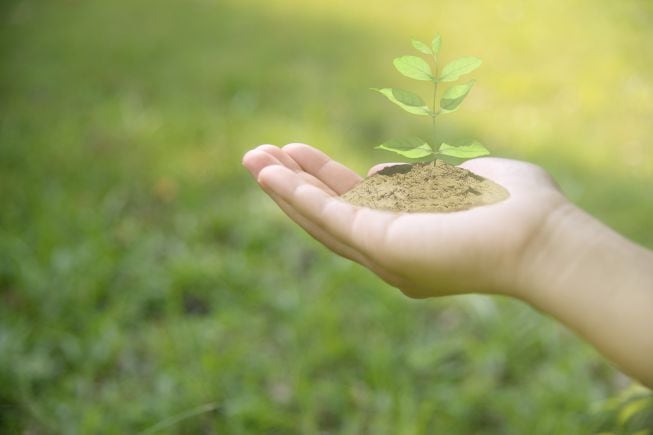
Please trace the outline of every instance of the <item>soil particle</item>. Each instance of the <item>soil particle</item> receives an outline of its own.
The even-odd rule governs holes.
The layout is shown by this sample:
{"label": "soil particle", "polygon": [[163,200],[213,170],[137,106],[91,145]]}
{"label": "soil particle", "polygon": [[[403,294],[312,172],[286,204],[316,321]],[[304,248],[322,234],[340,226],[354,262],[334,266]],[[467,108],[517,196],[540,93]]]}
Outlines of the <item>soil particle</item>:
{"label": "soil particle", "polygon": [[343,199],[355,205],[384,210],[411,212],[450,212],[464,210],[501,201],[507,198],[509,194],[506,189],[491,181],[462,168],[450,165],[440,160],[430,163],[404,164],[388,167],[369,177],[349,191],[342,195]]}

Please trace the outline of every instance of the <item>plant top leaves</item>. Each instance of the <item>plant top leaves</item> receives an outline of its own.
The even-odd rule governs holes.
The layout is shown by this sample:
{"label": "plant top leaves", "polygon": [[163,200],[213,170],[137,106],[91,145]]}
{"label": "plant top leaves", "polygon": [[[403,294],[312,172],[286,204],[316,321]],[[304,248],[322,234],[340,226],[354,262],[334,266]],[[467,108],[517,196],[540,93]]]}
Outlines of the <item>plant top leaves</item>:
{"label": "plant top leaves", "polygon": [[[430,56],[429,60],[433,66],[422,57],[409,55],[396,58],[393,62],[396,69],[403,75],[412,79],[424,81],[431,81],[433,89],[432,98],[433,106],[429,107],[423,98],[412,92],[396,88],[371,88],[383,95],[391,102],[410,114],[430,117],[432,122],[433,143],[437,143],[436,138],[436,118],[441,114],[455,112],[474,86],[475,81],[471,80],[466,83],[452,86],[444,91],[436,107],[439,82],[451,82],[459,79],[462,75],[472,72],[481,65],[482,60],[471,56],[458,58],[445,65],[438,77],[438,59],[442,43],[441,35],[436,34],[429,45],[417,39],[411,39],[412,46],[421,53]],[[428,142],[418,137],[410,137],[401,139],[393,139],[383,143],[375,148],[394,152],[408,158],[417,159],[428,157],[442,156],[468,159],[490,154],[488,150],[477,140],[465,145],[455,146],[444,142],[435,150]]]}
{"label": "plant top leaves", "polygon": [[433,51],[432,51],[431,47],[430,47],[421,41],[412,38],[411,42],[414,48],[423,53],[429,55],[433,55]]}
{"label": "plant top leaves", "polygon": [[441,46],[442,42],[441,37],[438,33],[433,39],[431,45],[432,54],[436,57],[437,57],[440,51]]}

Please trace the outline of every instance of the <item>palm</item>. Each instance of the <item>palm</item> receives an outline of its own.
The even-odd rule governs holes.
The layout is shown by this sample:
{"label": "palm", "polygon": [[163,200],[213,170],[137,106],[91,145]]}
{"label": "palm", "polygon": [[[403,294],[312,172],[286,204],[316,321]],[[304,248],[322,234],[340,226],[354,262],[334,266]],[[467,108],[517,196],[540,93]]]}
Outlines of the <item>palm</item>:
{"label": "palm", "polygon": [[329,158],[319,151],[306,145],[292,144],[281,149],[267,145],[247,153],[242,161],[263,188],[292,219],[318,240],[335,252],[365,266],[408,295],[414,297],[473,292],[510,292],[515,275],[520,273],[520,259],[526,251],[536,249],[538,229],[552,212],[558,209],[565,200],[546,173],[536,166],[523,162],[493,158],[470,160],[462,166],[505,187],[510,193],[508,200],[495,204],[455,213],[396,213],[356,207],[336,197],[358,183],[361,178],[352,171]]}

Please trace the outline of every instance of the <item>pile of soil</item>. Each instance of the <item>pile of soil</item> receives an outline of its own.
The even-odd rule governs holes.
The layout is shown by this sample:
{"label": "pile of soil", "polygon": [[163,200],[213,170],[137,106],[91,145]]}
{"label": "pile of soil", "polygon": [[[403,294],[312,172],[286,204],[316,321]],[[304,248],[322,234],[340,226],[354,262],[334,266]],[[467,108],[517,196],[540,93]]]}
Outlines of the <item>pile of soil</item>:
{"label": "pile of soil", "polygon": [[404,164],[388,167],[367,178],[341,197],[354,205],[385,210],[411,212],[450,212],[464,210],[501,201],[507,198],[509,194],[506,189],[491,181],[462,168],[450,165],[440,160],[430,163]]}

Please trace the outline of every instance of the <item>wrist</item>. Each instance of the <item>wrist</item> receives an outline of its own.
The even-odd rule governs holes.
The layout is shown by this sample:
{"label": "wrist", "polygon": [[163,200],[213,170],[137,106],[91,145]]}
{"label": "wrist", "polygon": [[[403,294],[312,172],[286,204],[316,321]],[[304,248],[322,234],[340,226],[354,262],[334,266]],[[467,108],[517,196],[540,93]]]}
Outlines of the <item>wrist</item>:
{"label": "wrist", "polygon": [[563,281],[575,267],[577,263],[593,249],[594,245],[600,245],[605,227],[600,224],[598,229],[595,220],[566,199],[545,216],[522,249],[518,256],[514,286],[514,296],[537,307],[555,289],[560,287]]}
{"label": "wrist", "polygon": [[568,202],[550,215],[537,238],[523,257],[523,263],[521,268],[519,297],[539,310],[554,317],[583,337],[626,372],[650,386],[653,382],[653,325],[653,253],[626,239],[572,204]]}
{"label": "wrist", "polygon": [[603,301],[614,295],[614,289],[636,287],[643,275],[650,276],[644,272],[652,266],[653,253],[628,240],[567,200],[547,216],[540,229],[526,248],[520,258],[517,281],[517,297],[536,306],[545,305],[548,299],[557,301],[561,298],[572,298],[576,295],[592,294],[594,298]]}

